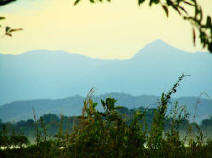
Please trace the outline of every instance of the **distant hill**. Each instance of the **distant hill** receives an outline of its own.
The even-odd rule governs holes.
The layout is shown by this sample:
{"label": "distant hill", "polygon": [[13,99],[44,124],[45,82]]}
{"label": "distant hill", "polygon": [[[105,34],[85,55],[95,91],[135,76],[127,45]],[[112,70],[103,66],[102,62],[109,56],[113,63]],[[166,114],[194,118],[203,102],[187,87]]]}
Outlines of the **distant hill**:
{"label": "distant hill", "polygon": [[[76,95],[74,96],[62,99],[41,99],[25,101],[21,101],[13,102],[9,104],[6,104],[0,107],[0,118],[4,121],[14,121],[25,120],[33,117],[32,106],[34,108],[38,117],[42,115],[51,113],[54,114],[62,114],[68,116],[78,115],[81,114],[83,103],[84,97]],[[100,99],[104,99],[108,97],[113,97],[118,100],[116,105],[124,106],[130,109],[134,108],[143,107],[155,108],[157,105],[159,97],[143,95],[139,96],[133,96],[128,94],[122,93],[109,93],[93,97],[94,101],[100,103]],[[203,119],[207,118],[212,115],[212,100],[206,99],[199,99],[195,97],[183,97],[172,100],[173,102],[177,100],[181,105],[186,105],[188,112],[194,115],[196,103],[199,101],[196,112],[197,116],[196,121],[199,122]]]}
{"label": "distant hill", "polygon": [[48,98],[52,99],[61,98],[72,96],[77,94],[83,96],[87,93],[90,88],[95,87],[97,94],[102,94],[110,92],[123,92],[135,95],[153,95],[160,96],[160,94],[170,88],[174,83],[179,75],[183,73],[191,75],[183,80],[182,85],[178,92],[176,97],[185,96],[199,96],[201,92],[207,92],[209,96],[212,96],[212,55],[208,53],[188,53],[168,45],[161,40],[157,40],[149,44],[135,55],[134,57],[126,60],[108,60],[96,59],[76,54],[67,53],[63,51],[57,51],[37,50],[17,55],[6,55],[0,54],[0,105],[19,100],[31,100],[39,98]]}

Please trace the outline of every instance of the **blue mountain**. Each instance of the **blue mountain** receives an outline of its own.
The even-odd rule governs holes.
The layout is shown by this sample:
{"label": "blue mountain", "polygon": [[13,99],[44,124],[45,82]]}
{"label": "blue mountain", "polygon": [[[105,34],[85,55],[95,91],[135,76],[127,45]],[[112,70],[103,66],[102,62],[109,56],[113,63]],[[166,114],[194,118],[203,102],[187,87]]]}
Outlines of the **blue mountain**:
{"label": "blue mountain", "polygon": [[186,52],[173,47],[160,40],[156,40],[139,51],[136,55],[129,59],[125,60],[106,60],[90,58],[82,55],[69,53],[62,51],[37,50],[17,55],[6,55],[0,54],[0,105],[19,100],[27,100],[47,98],[50,99],[62,98],[78,94],[84,96],[86,95],[90,88],[95,87],[97,95],[98,94],[113,92],[122,92],[129,93],[133,95],[154,95],[158,96],[163,92],[168,90],[175,82],[180,74],[184,73],[190,76],[183,80],[176,97],[187,96],[199,96],[202,92],[206,92],[210,96],[212,96],[212,54],[200,52],[192,53]]}

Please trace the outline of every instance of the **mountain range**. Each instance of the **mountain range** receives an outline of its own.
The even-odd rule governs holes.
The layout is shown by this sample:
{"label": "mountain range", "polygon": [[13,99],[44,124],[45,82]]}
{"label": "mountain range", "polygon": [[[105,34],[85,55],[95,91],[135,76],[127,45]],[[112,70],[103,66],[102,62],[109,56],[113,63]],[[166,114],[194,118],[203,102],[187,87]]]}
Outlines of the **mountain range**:
{"label": "mountain range", "polygon": [[176,97],[189,96],[199,96],[201,92],[205,92],[210,96],[212,96],[212,54],[200,52],[192,53],[186,52],[173,47],[160,40],[157,40],[147,45],[131,58],[126,60],[108,59],[97,59],[77,54],[69,53],[61,51],[36,50],[16,55],[6,55],[0,54],[0,105],[20,100],[44,99],[46,98],[51,99],[62,98],[77,95],[85,96],[90,88],[94,87],[96,90],[96,94],[101,94],[113,92],[122,92],[134,95],[153,95],[160,96],[162,92],[167,91],[174,84],[178,77],[183,73],[190,75],[183,80],[176,96]]}
{"label": "mountain range", "polygon": [[[5,122],[10,121],[17,121],[31,119],[33,118],[33,109],[34,109],[37,117],[50,113],[59,115],[62,114],[67,116],[80,115],[82,111],[83,103],[85,97],[80,96],[78,95],[60,99],[40,99],[24,101],[18,101],[7,104],[0,107],[0,119]],[[141,107],[156,108],[159,102],[160,97],[154,96],[143,95],[137,96],[133,96],[128,94],[122,93],[109,93],[101,95],[93,96],[93,100],[100,105],[100,100],[109,97],[114,97],[117,101],[116,105],[123,106],[128,108],[133,109]],[[181,97],[179,98],[174,98],[169,106],[168,111],[173,107],[175,101],[178,101],[180,106],[182,105],[186,107],[187,111],[191,114],[191,120],[194,114],[196,117],[194,121],[199,122],[203,119],[209,118],[212,114],[212,100],[208,99],[193,97]],[[100,106],[98,106],[98,109],[101,110]]]}

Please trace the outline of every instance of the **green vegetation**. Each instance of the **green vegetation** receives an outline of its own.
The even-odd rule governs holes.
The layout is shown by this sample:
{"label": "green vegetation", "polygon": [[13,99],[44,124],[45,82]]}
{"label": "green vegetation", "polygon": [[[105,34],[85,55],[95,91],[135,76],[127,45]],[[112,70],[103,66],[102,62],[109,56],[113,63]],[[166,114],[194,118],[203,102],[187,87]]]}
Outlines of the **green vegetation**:
{"label": "green vegetation", "polygon": [[[143,109],[143,108],[131,110],[119,106],[115,106],[116,100],[112,98],[106,98],[105,100],[101,100],[103,110],[100,111],[96,108],[98,104],[92,101],[93,90],[91,90],[85,100],[81,115],[77,117],[59,117],[51,114],[45,115],[38,120],[37,120],[34,112],[34,120],[21,121],[16,124],[15,130],[20,129],[20,132],[25,127],[32,127],[28,129],[34,130],[35,142],[29,145],[26,137],[12,130],[11,124],[5,124],[1,123],[1,147],[5,147],[0,150],[1,157],[13,157],[48,158],[61,157],[65,158],[78,157],[103,157],[107,158],[116,157],[132,157],[155,158],[160,158],[164,157],[169,158],[192,158],[199,158],[201,157],[208,158],[212,157],[212,142],[204,137],[203,130],[206,126],[211,126],[212,118],[210,119],[204,120],[200,126],[193,123],[189,125],[188,118],[188,114],[182,105],[180,107],[176,101],[173,105],[172,111],[168,113],[167,110],[172,94],[174,94],[184,76],[182,75],[170,91],[162,94],[157,109]],[[184,131],[185,135],[181,135],[181,131]],[[26,135],[27,128],[24,131]],[[53,130],[57,128],[57,132]]]}
{"label": "green vegetation", "polygon": [[[34,120],[21,121],[14,125],[10,123],[0,123],[1,128],[0,135],[0,157],[4,157],[8,158],[12,157],[21,158],[25,157],[36,158],[52,158],[56,157],[67,158],[94,158],[92,157],[114,158],[136,157],[149,158],[212,158],[212,141],[204,138],[203,129],[209,126],[211,130],[212,118],[204,120],[200,126],[194,123],[188,124],[188,114],[184,108],[175,103],[171,113],[167,112],[168,107],[172,94],[176,93],[176,90],[184,76],[182,75],[170,91],[162,94],[158,107],[153,110],[143,109],[129,110],[119,106],[115,106],[116,100],[112,98],[107,98],[101,101],[103,111],[97,110],[97,103],[93,102],[92,98],[93,90],[91,90],[84,102],[84,106],[82,110],[82,115],[77,117],[67,117],[61,116],[60,120],[56,115],[45,115],[38,120],[36,119],[36,115],[34,112]],[[187,1],[185,0],[150,0],[148,5],[159,4],[163,8],[167,16],[169,15],[169,9],[171,8],[178,12],[180,16],[191,23],[193,27],[193,40],[195,45],[196,37],[195,29],[199,32],[199,36],[202,46],[212,52],[212,24],[211,17],[207,16],[204,21],[202,10],[196,0]],[[12,33],[23,29],[15,29],[5,26],[5,35],[12,36]],[[194,10],[194,15],[189,15],[184,5],[191,6]],[[0,0],[0,6],[5,5],[16,0]],[[35,138],[35,142],[29,145],[29,140],[24,134]],[[185,137],[180,135],[181,130],[186,131]],[[140,6],[145,0],[138,0]],[[90,0],[93,4],[96,0]],[[0,17],[0,21],[6,18]],[[76,4],[81,0],[76,0]],[[59,121],[59,127],[57,125]]]}

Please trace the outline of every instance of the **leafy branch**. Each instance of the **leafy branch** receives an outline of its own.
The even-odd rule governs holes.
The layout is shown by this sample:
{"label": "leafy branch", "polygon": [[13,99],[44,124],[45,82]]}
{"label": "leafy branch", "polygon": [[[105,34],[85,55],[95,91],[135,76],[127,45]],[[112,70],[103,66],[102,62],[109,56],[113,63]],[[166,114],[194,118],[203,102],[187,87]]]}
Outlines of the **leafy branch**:
{"label": "leafy branch", "polygon": [[[4,35],[12,37],[12,33],[14,32],[24,30],[21,28],[15,28],[15,29],[8,26],[5,27],[5,31]],[[15,0],[0,0],[0,7],[3,6],[7,5],[8,4],[17,1]],[[7,17],[0,16],[0,20],[5,20],[6,18]],[[2,28],[2,25],[0,25],[0,28]]]}

